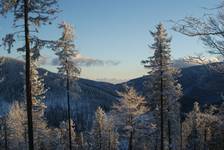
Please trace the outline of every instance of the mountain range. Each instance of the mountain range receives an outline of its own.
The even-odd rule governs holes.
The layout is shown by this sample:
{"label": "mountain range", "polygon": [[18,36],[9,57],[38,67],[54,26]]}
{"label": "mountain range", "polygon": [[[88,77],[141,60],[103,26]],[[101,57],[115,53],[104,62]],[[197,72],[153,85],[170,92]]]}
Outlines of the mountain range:
{"label": "mountain range", "polygon": [[[113,103],[119,102],[120,97],[117,92],[122,90],[125,85],[132,86],[141,94],[144,95],[144,83],[149,76],[143,76],[138,78],[130,80],[127,82],[117,84],[95,81],[81,78],[76,82],[79,88],[77,88],[76,84],[72,84],[71,99],[72,115],[75,120],[79,122],[80,130],[85,130],[91,127],[92,122],[96,108],[100,106],[106,111],[110,110]],[[224,75],[210,69],[209,71],[205,66],[198,65],[181,69],[181,74],[179,81],[183,89],[183,96],[180,101],[182,105],[182,112],[188,112],[192,108],[194,101],[198,101],[201,105],[218,104],[222,102],[221,96],[224,91]],[[13,101],[24,101],[24,62],[11,58],[0,58],[4,60],[0,67],[1,76],[0,81],[0,114],[3,114],[8,111],[9,107]],[[47,118],[49,125],[58,126],[60,121],[64,120],[66,117],[66,91],[64,79],[56,73],[53,73],[41,68],[39,70],[40,75],[44,78],[46,88],[48,89],[45,101],[47,108],[45,112],[45,117]]]}

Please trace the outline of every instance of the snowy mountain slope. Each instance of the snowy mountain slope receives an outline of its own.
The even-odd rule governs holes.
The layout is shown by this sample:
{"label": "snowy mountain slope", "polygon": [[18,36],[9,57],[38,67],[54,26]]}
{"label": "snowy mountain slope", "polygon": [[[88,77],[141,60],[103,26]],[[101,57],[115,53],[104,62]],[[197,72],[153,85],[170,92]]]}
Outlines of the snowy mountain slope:
{"label": "snowy mountain slope", "polygon": [[[113,102],[117,101],[118,96],[116,91],[117,89],[116,85],[108,83],[100,82],[93,81],[85,79],[81,79],[77,81],[80,88],[81,89],[77,90],[75,88],[71,88],[71,104],[73,116],[80,122],[86,121],[89,122],[84,124],[91,125],[92,118],[97,107],[100,106],[107,110],[111,108]],[[43,75],[45,82],[45,84],[48,89],[46,95],[46,99],[45,103],[47,104],[46,116],[48,120],[51,125],[58,125],[59,121],[64,120],[66,116],[66,108],[67,106],[65,86],[64,80],[58,74],[50,72],[44,69],[40,69],[39,71],[41,75]],[[5,62],[1,66],[2,77],[5,79],[0,83],[0,103],[4,104],[6,103],[10,103],[16,100],[24,101],[24,85],[23,87],[24,81],[24,77],[23,73],[24,67],[24,62],[20,61],[10,58],[5,58]]]}
{"label": "snowy mountain slope", "polygon": [[[73,89],[71,93],[72,97],[71,100],[72,114],[75,119],[80,123],[80,130],[84,130],[90,127],[93,119],[95,109],[99,106],[103,107],[108,112],[114,102],[118,101],[119,97],[116,91],[122,91],[122,87],[127,84],[136,88],[138,92],[144,95],[144,88],[143,84],[147,77],[146,76],[131,80],[126,83],[116,84],[116,85],[108,83],[95,81],[84,79],[80,79],[78,82],[80,89],[76,95],[77,90]],[[183,104],[182,110],[186,112],[192,108],[193,101],[198,100],[202,104],[219,103],[221,100],[220,96],[223,91],[224,87],[224,79],[223,75],[213,71],[209,71],[203,66],[191,66],[193,67],[184,68],[182,71],[182,75],[180,78],[180,82],[183,87],[184,95],[180,102]],[[0,112],[6,112],[8,104],[16,100],[23,101],[24,85],[23,87],[24,79],[23,71],[24,69],[24,63],[20,61],[10,58],[6,58],[6,60],[0,69],[2,69],[1,75],[4,79],[0,84],[0,104],[6,106],[3,110],[1,106]],[[66,115],[66,106],[65,85],[61,77],[57,74],[48,71],[44,69],[40,69],[40,74],[44,75],[46,86],[49,89],[46,95],[46,103],[48,107],[45,115],[49,122],[49,124],[57,126],[60,120],[65,119]]]}
{"label": "snowy mountain slope", "polygon": [[[194,101],[198,101],[201,105],[208,104],[218,104],[222,101],[221,97],[221,93],[223,93],[224,91],[224,75],[212,70],[208,70],[205,66],[201,66],[197,65],[199,66],[193,66],[185,68],[182,69],[181,74],[182,74],[179,80],[182,86],[184,95],[181,99],[182,107],[182,111],[187,112],[192,109]],[[136,88],[138,92],[142,93],[144,96],[144,83],[148,77],[149,76],[145,76],[131,80],[126,83],[118,84],[118,86],[122,86],[126,84],[130,86],[134,86]]]}

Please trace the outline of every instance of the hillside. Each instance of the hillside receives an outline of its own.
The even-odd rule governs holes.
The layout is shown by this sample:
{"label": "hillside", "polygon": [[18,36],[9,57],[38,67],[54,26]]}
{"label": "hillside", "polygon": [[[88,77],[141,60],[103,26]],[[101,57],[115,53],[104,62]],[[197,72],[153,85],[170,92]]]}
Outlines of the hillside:
{"label": "hillside", "polygon": [[[73,116],[80,122],[87,121],[86,125],[91,125],[92,118],[94,114],[95,110],[98,106],[102,106],[105,110],[109,110],[112,105],[112,103],[116,101],[118,96],[116,92],[117,86],[109,83],[99,82],[94,81],[85,79],[79,79],[78,82],[79,88],[71,87],[71,104]],[[10,58],[6,58],[4,64],[1,65],[1,70],[2,76],[4,80],[0,84],[0,100],[2,108],[0,113],[7,111],[9,104],[15,100],[24,101],[24,97],[23,93],[24,89],[24,68],[24,63],[20,61]],[[48,88],[46,95],[46,99],[45,103],[47,104],[46,116],[50,124],[53,125],[58,126],[59,121],[63,120],[66,115],[66,106],[67,108],[66,100],[65,83],[62,78],[62,77],[55,73],[50,72],[44,69],[39,69],[40,74],[44,77],[46,87]]]}
{"label": "hillside", "polygon": [[[126,83],[116,84],[117,85],[103,82],[99,82],[85,79],[79,79],[78,81],[79,89],[75,88],[72,88],[72,99],[71,97],[72,113],[73,117],[80,122],[80,126],[83,128],[79,130],[84,130],[90,127],[92,122],[92,118],[95,110],[98,106],[102,106],[106,111],[109,111],[113,103],[119,100],[117,92],[118,91],[122,90],[122,86],[126,84],[132,86],[136,88],[138,92],[144,95],[144,88],[143,84],[147,77],[148,76],[144,76],[139,78],[131,80]],[[203,66],[192,66],[194,67],[182,68],[182,75],[179,80],[183,87],[184,95],[181,100],[182,106],[182,110],[185,112],[190,110],[194,101],[197,100],[203,105],[205,104],[218,103],[221,101],[220,95],[223,91],[224,87],[224,76],[213,71],[209,71]],[[6,58],[4,64],[1,66],[2,76],[4,79],[0,84],[0,100],[2,108],[1,113],[5,112],[12,101],[16,100],[23,101],[24,97],[23,93],[24,89],[23,82],[24,84],[24,77],[23,73],[24,63],[20,61],[10,58]],[[65,118],[66,112],[65,85],[62,79],[58,74],[50,72],[44,69],[40,69],[40,74],[43,75],[46,83],[46,87],[50,90],[47,91],[46,98],[47,109],[45,115],[51,125],[57,126],[59,122]]]}
{"label": "hillside", "polygon": [[[221,96],[221,95],[224,91],[224,78],[223,74],[218,73],[212,70],[207,70],[209,69],[204,66],[199,65],[197,66],[193,66],[185,68],[182,68],[181,73],[181,77],[179,78],[179,82],[182,86],[183,90],[183,96],[180,101],[182,104],[182,111],[184,112],[188,112],[192,108],[194,101],[198,101],[201,105],[210,104],[218,104],[222,101]],[[144,82],[148,77],[149,76],[145,76],[131,80],[126,83],[118,84],[118,86],[122,86],[126,84],[130,86],[134,86],[140,93],[144,95]]]}

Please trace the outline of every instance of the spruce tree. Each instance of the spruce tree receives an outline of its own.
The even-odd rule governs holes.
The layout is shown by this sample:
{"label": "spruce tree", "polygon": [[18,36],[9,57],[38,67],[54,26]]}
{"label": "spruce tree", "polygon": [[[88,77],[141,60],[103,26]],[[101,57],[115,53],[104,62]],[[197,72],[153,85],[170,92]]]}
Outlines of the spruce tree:
{"label": "spruce tree", "polygon": [[118,146],[118,134],[115,128],[114,121],[112,118],[108,118],[106,124],[106,130],[107,136],[106,134],[107,148],[105,149],[110,150],[117,150]]}
{"label": "spruce tree", "polygon": [[[179,143],[179,120],[180,122],[179,109],[180,105],[178,101],[182,94],[181,87],[176,78],[179,73],[179,71],[171,66],[171,51],[170,46],[171,38],[169,38],[163,25],[159,24],[156,28],[156,32],[150,32],[154,39],[154,43],[149,47],[154,51],[154,55],[141,62],[144,64],[145,68],[149,69],[149,81],[146,82],[145,86],[147,92],[146,95],[148,101],[150,105],[154,111],[156,116],[159,129],[160,136],[158,137],[160,140],[160,150],[168,149],[168,147],[177,147]],[[168,131],[170,129],[170,138],[169,136]],[[170,125],[168,128],[168,124]]]}
{"label": "spruce tree", "polygon": [[62,75],[64,77],[65,75],[66,83],[66,88],[67,100],[67,104],[68,124],[69,138],[70,148],[70,150],[72,146],[71,135],[71,121],[70,102],[70,82],[71,82],[77,79],[80,73],[80,68],[74,62],[74,60],[77,56],[78,52],[79,51],[75,50],[74,37],[74,33],[72,25],[64,22],[58,26],[63,29],[63,32],[61,38],[57,41],[55,47],[54,45],[54,50],[55,50],[60,62],[60,67],[58,67],[58,73]]}
{"label": "spruce tree", "polygon": [[115,121],[115,125],[127,132],[128,136],[128,149],[130,150],[134,149],[134,145],[135,145],[134,141],[137,137],[134,136],[138,134],[136,129],[137,125],[137,121],[141,115],[142,115],[149,111],[148,107],[147,106],[146,107],[147,103],[143,97],[137,94],[134,88],[133,87],[129,88],[127,87],[126,91],[122,93],[119,93],[120,97],[121,95],[121,99],[120,103],[114,104],[113,108],[112,113],[113,116]]}
{"label": "spruce tree", "polygon": [[[65,121],[63,121],[60,123],[58,131],[59,143],[57,147],[59,148],[57,149],[69,149],[70,147],[70,141],[69,139],[70,137],[68,137],[69,128],[67,128],[69,120],[68,122],[68,119],[65,123]],[[72,131],[71,133],[71,143],[72,141],[71,145],[72,149],[75,149],[76,145],[77,146],[75,142],[76,135],[74,131]],[[72,125],[72,120],[70,121],[71,123]]]}
{"label": "spruce tree", "polygon": [[44,118],[44,112],[46,108],[47,108],[45,104],[44,105],[45,94],[47,90],[45,87],[44,80],[39,74],[37,66],[38,60],[34,59],[36,58],[31,57],[31,77],[32,97],[32,101],[33,109],[32,107],[33,119],[33,124],[34,130],[33,128],[34,136],[34,145],[36,149],[46,149],[46,147],[48,144],[48,140],[46,140],[48,137],[48,133],[49,131],[47,127],[47,123],[45,119]]}
{"label": "spruce tree", "polygon": [[[38,29],[39,25],[51,24],[51,21],[55,18],[54,15],[58,12],[57,5],[57,0],[19,0],[0,0],[0,14],[5,15],[8,13],[12,12],[13,16],[14,16],[13,25],[17,32],[7,34],[3,39],[3,44],[7,49],[9,53],[10,53],[16,38],[19,37],[18,40],[22,38],[25,43],[21,47],[17,48],[17,51],[25,52],[26,56],[25,55],[26,63],[26,97],[27,111],[28,125],[29,147],[30,150],[34,150],[33,139],[33,134],[32,111],[32,98],[31,75],[31,68],[30,70],[31,63],[30,59],[32,58],[30,54],[33,47],[38,47],[34,54],[36,58],[40,56],[39,50],[51,42],[47,40],[43,40],[37,37]],[[36,34],[31,35],[31,32]],[[20,23],[22,19],[22,24]]]}
{"label": "spruce tree", "polygon": [[114,126],[114,122],[113,119],[108,117],[105,113],[101,107],[98,107],[95,113],[95,119],[93,125],[92,131],[91,132],[92,138],[91,140],[92,148],[96,150],[116,150],[118,145],[118,135]]}
{"label": "spruce tree", "polygon": [[106,135],[105,131],[106,127],[106,123],[107,117],[105,113],[102,109],[103,108],[98,107],[95,113],[95,121],[92,132],[93,140],[93,148],[97,150],[104,150],[106,148],[105,141],[105,135]]}
{"label": "spruce tree", "polygon": [[7,129],[7,135],[9,142],[9,149],[27,149],[27,142],[26,144],[27,138],[27,130],[26,132],[27,127],[26,118],[25,105],[21,104],[17,103],[19,102],[15,102],[11,105],[10,109],[9,113],[8,113],[6,121]]}
{"label": "spruce tree", "polygon": [[224,103],[223,101],[221,105],[218,109],[218,111],[219,111],[217,115],[217,116],[219,119],[219,124],[218,124],[216,129],[215,130],[214,137],[215,137],[214,141],[215,141],[214,143],[216,144],[214,144],[217,148],[224,149]]}
{"label": "spruce tree", "polygon": [[[211,141],[214,140],[216,133],[221,132],[217,130],[216,125],[217,127],[219,123],[220,125],[220,121],[218,117],[212,113],[208,112],[202,112],[200,109],[199,103],[195,101],[194,105],[193,110],[187,114],[182,126],[183,126],[183,149],[187,149],[204,150],[208,148],[209,148],[210,144],[212,144]],[[219,140],[220,139],[216,139],[217,145]],[[215,149],[214,147],[211,149]]]}

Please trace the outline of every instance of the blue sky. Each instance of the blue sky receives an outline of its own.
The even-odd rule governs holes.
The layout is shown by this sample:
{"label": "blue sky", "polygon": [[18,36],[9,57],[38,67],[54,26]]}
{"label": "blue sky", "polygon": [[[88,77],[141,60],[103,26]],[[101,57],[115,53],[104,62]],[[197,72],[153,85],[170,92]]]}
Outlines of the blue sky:
{"label": "blue sky", "polygon": [[[210,0],[62,0],[59,4],[62,11],[59,15],[53,26],[49,27],[43,27],[41,30],[41,36],[44,38],[50,38],[55,39],[60,35],[61,31],[56,28],[58,23],[64,20],[74,25],[76,33],[76,39],[75,43],[83,58],[89,60],[105,62],[101,64],[95,64],[88,66],[82,66],[82,72],[81,77],[100,80],[124,80],[138,77],[146,74],[147,71],[144,69],[140,62],[148,56],[152,55],[154,53],[148,48],[147,44],[151,44],[153,41],[149,31],[154,30],[156,25],[161,22],[165,24],[168,33],[172,38],[171,49],[172,47],[172,57],[175,59],[202,52],[205,52],[206,50],[198,39],[184,36],[171,30],[171,23],[167,20],[177,20],[189,15],[194,16],[201,16],[206,11],[203,7],[211,8],[216,6],[218,1]],[[1,36],[13,29],[10,28],[10,17],[4,19],[0,17],[0,30]],[[49,50],[45,50],[42,54],[46,56],[49,60],[55,57]],[[15,52],[9,55],[5,52],[1,50],[0,54],[19,58],[21,54],[16,54]],[[52,71],[56,71],[55,66],[45,65],[44,67]],[[104,63],[109,61],[112,62],[120,62],[118,63]]]}

